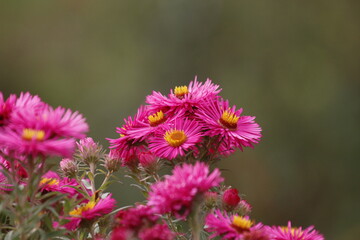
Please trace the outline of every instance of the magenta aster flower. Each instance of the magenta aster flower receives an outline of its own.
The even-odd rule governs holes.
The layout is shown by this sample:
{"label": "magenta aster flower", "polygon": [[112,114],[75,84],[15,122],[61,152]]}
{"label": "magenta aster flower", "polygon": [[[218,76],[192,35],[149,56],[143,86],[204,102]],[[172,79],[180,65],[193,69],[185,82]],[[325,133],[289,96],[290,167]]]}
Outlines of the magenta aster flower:
{"label": "magenta aster flower", "polygon": [[287,227],[278,227],[280,226],[267,227],[267,231],[269,235],[271,240],[324,240],[324,238],[319,232],[314,229],[314,226],[311,226],[303,230],[301,227],[297,228],[295,228],[291,226],[291,222],[289,221]]}
{"label": "magenta aster flower", "polygon": [[52,171],[49,171],[43,175],[40,181],[40,190],[43,192],[58,192],[69,195],[67,196],[69,197],[73,197],[77,195],[79,199],[80,198],[83,197],[72,187],[78,186],[78,184],[75,179],[70,179],[66,177],[65,178],[61,178],[58,174]]}
{"label": "magenta aster flower", "polygon": [[111,194],[110,194],[104,198],[100,198],[96,199],[94,195],[91,200],[87,202],[80,205],[80,206],[69,212],[70,218],[70,222],[67,223],[63,226],[69,230],[74,230],[79,226],[82,221],[92,221],[97,219],[102,216],[111,212],[115,207],[116,202],[115,199],[111,198]]}
{"label": "magenta aster flower", "polygon": [[174,239],[175,235],[174,233],[170,231],[169,227],[165,224],[156,224],[156,225],[150,228],[145,229],[139,233],[139,239],[144,240],[170,240]]}
{"label": "magenta aster flower", "polygon": [[149,149],[157,156],[162,158],[173,159],[180,155],[180,156],[184,156],[187,151],[193,149],[197,143],[201,141],[202,134],[201,127],[196,120],[182,119],[176,119],[173,124],[167,125],[152,138],[149,144]]}
{"label": "magenta aster flower", "polygon": [[126,119],[124,119],[125,123],[121,128],[119,126],[115,131],[121,136],[117,139],[113,139],[107,138],[110,143],[110,149],[112,149],[114,154],[123,159],[123,166],[133,165],[133,160],[137,158],[137,155],[141,152],[146,150],[144,143],[139,135],[139,137],[133,135],[129,136],[129,131],[136,128],[142,126],[139,124],[147,115],[146,107],[142,106],[138,109],[137,113],[134,117],[134,119],[130,116]]}
{"label": "magenta aster flower", "polygon": [[150,105],[149,108],[157,111],[159,110],[163,110],[174,113],[180,111],[193,112],[193,111],[207,102],[216,99],[218,94],[221,90],[218,85],[213,84],[210,79],[207,79],[205,83],[198,82],[196,76],[194,81],[190,82],[189,86],[183,86],[175,87],[170,93],[167,97],[158,92],[153,91],[152,95],[147,96],[146,101]]}
{"label": "magenta aster flower", "polygon": [[145,240],[158,239],[170,240],[173,236],[173,234],[168,228],[166,224],[160,224],[158,223],[160,219],[159,216],[154,214],[151,207],[143,205],[137,205],[136,207],[123,210],[118,213],[115,218],[115,223],[116,225],[112,233],[112,240],[125,239],[141,239]]}
{"label": "magenta aster flower", "polygon": [[55,138],[51,135],[51,131],[47,131],[46,129],[37,128],[39,129],[25,128],[13,129],[7,128],[0,132],[0,146],[7,147],[9,151],[13,151],[19,154],[32,155],[32,156],[43,155],[52,155],[69,156],[72,154],[75,144],[75,140],[73,139],[62,138],[60,139],[55,137]]}
{"label": "magenta aster flower", "polygon": [[9,121],[10,117],[16,102],[16,95],[13,94],[9,96],[9,98],[5,100],[4,99],[2,92],[0,92],[0,127],[6,125]]}
{"label": "magenta aster flower", "polygon": [[228,101],[218,101],[210,103],[205,107],[199,110],[200,111],[196,114],[200,120],[204,122],[204,123],[207,128],[206,134],[211,137],[218,136],[221,143],[219,147],[220,151],[224,152],[231,151],[235,147],[242,149],[243,146],[247,147],[250,146],[251,148],[253,143],[258,143],[261,137],[261,129],[259,125],[254,122],[255,117],[247,116],[240,116],[242,109],[236,110],[236,105],[230,108]]}
{"label": "magenta aster flower", "polygon": [[173,170],[171,176],[165,176],[165,180],[156,183],[152,185],[148,200],[148,205],[153,207],[155,213],[163,214],[166,213],[171,213],[180,218],[185,218],[190,213],[195,202],[195,200],[201,199],[203,196],[210,188],[218,186],[223,180],[218,169],[215,169],[211,174],[208,166],[204,163],[198,161],[195,165],[185,164],[176,166]]}
{"label": "magenta aster flower", "polygon": [[[263,224],[259,223],[254,226],[254,222],[249,219],[246,215],[245,217],[236,215],[230,216],[224,213],[224,214],[219,210],[215,210],[215,214],[208,214],[206,218],[206,231],[214,233],[209,237],[212,238],[219,236],[223,239],[238,240],[242,240],[249,239],[253,240],[258,239],[256,240],[268,239],[265,232],[262,228]],[[259,236],[255,239],[254,236]],[[253,236],[253,238],[249,237]]]}

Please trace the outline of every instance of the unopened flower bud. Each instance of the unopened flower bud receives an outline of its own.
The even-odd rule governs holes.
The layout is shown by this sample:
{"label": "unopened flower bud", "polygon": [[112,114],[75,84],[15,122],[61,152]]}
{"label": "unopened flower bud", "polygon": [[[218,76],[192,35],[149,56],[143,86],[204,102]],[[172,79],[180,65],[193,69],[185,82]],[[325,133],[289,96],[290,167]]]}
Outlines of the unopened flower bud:
{"label": "unopened flower bud", "polygon": [[93,139],[91,137],[87,137],[87,138],[82,139],[77,143],[79,160],[84,162],[87,164],[93,163],[97,163],[100,159],[102,156],[102,146],[97,143],[95,143]]}
{"label": "unopened flower bud", "polygon": [[121,166],[121,159],[119,158],[114,154],[110,151],[110,153],[109,154],[105,156],[104,163],[105,168],[109,171],[111,172],[115,172],[118,171]]}
{"label": "unopened flower bud", "polygon": [[218,201],[218,193],[214,192],[208,191],[205,194],[205,206],[209,208],[210,209],[214,208],[216,205]]}
{"label": "unopened flower bud", "polygon": [[149,151],[145,152],[141,152],[138,156],[139,160],[141,166],[146,169],[150,169],[154,170],[156,166],[157,162],[157,157]]}
{"label": "unopened flower bud", "polygon": [[240,198],[238,195],[238,190],[234,188],[229,188],[231,189],[227,189],[223,194],[223,195],[222,199],[224,204],[226,208],[235,208],[239,203],[241,199]]}
{"label": "unopened flower bud", "polygon": [[76,164],[72,159],[65,158],[60,161],[60,167],[65,176],[71,178],[75,177],[76,174],[78,170],[78,168]]}
{"label": "unopened flower bud", "polygon": [[245,215],[249,215],[252,209],[251,205],[246,201],[245,200],[241,200],[238,207],[241,211],[242,214]]}

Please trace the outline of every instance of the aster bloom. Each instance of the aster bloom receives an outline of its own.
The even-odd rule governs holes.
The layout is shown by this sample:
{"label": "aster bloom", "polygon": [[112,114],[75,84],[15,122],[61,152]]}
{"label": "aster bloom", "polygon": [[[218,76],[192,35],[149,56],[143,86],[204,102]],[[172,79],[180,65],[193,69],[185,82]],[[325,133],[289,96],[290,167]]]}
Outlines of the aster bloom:
{"label": "aster bloom", "polygon": [[65,178],[61,178],[58,174],[52,171],[49,171],[43,175],[40,181],[40,190],[44,192],[58,192],[69,195],[67,196],[69,197],[73,197],[77,195],[80,199],[82,197],[73,187],[79,186],[75,179],[70,179],[66,177]]}
{"label": "aster bloom", "polygon": [[224,214],[219,210],[215,210],[214,214],[208,214],[205,220],[206,222],[206,231],[214,233],[209,238],[213,238],[217,236],[221,236],[223,240],[224,239],[238,240],[249,239],[256,239],[254,238],[245,238],[245,236],[250,236],[256,232],[256,235],[263,236],[265,240],[266,232],[260,233],[263,231],[261,223],[256,224],[252,221],[247,216],[243,217],[243,216],[234,215],[230,216],[226,214]]}
{"label": "aster bloom", "polygon": [[107,138],[110,143],[110,149],[112,149],[114,154],[123,159],[123,166],[132,165],[132,160],[136,159],[138,154],[146,149],[143,142],[141,141],[141,137],[137,137],[133,135],[129,137],[129,131],[136,128],[140,126],[139,124],[146,116],[147,112],[145,107],[141,105],[133,119],[130,115],[127,119],[124,119],[125,124],[121,127],[116,128],[116,132],[121,136],[117,139],[113,139]]}
{"label": "aster bloom", "polygon": [[218,186],[223,180],[218,169],[215,169],[211,174],[208,166],[204,163],[200,162],[196,162],[195,165],[186,164],[175,166],[172,172],[172,175],[165,176],[165,180],[152,184],[148,199],[148,205],[153,207],[155,213],[163,214],[166,213],[172,213],[179,218],[185,218],[191,211],[196,201],[203,198],[203,196],[210,188]]}
{"label": "aster bloom", "polygon": [[165,224],[158,224],[150,228],[144,229],[139,235],[139,239],[144,240],[170,240],[174,239],[175,235],[174,233],[170,231],[169,227]]}
{"label": "aster bloom", "polygon": [[151,140],[149,144],[149,149],[157,156],[163,158],[169,159],[173,159],[179,156],[184,156],[187,150],[194,149],[195,145],[201,141],[202,134],[201,127],[196,120],[182,119],[176,119],[173,124],[164,126],[163,130],[159,131]]}
{"label": "aster bloom", "polygon": [[4,99],[2,92],[0,92],[0,127],[6,125],[7,125],[16,102],[16,95],[13,94],[9,96],[9,98],[5,100]]}
{"label": "aster bloom", "polygon": [[111,212],[115,207],[116,202],[115,199],[111,198],[111,194],[110,194],[104,198],[96,198],[94,195],[91,200],[87,202],[82,204],[73,210],[69,212],[70,218],[70,222],[67,223],[63,226],[69,230],[74,230],[79,227],[79,226],[82,222],[91,221],[95,220]]}
{"label": "aster bloom", "polygon": [[163,128],[163,126],[174,121],[174,119],[179,118],[183,118],[185,113],[183,112],[185,111],[178,111],[178,112],[174,114],[165,112],[162,110],[161,110],[153,112],[154,111],[147,111],[147,117],[139,118],[136,119],[137,123],[127,130],[127,135],[137,141],[143,141],[158,131]]}
{"label": "aster bloom", "polygon": [[291,222],[289,221],[287,227],[278,227],[280,226],[267,227],[267,231],[269,235],[271,240],[324,240],[324,238],[319,232],[314,229],[314,226],[311,226],[305,229],[300,228],[302,227],[296,228],[291,226]]}
{"label": "aster bloom", "polygon": [[163,110],[174,113],[174,112],[183,111],[189,112],[191,113],[199,107],[207,103],[205,102],[211,101],[217,98],[217,95],[221,90],[218,85],[213,84],[211,80],[207,79],[205,83],[198,82],[195,76],[195,80],[190,82],[189,86],[179,86],[174,88],[167,97],[158,92],[154,91],[152,95],[147,96],[146,101],[150,106],[149,108],[157,111],[159,110]]}
{"label": "aster bloom", "polygon": [[115,223],[116,225],[112,233],[112,240],[125,239],[141,239],[145,240],[160,239],[169,240],[173,238],[173,233],[171,232],[166,224],[159,224],[160,219],[159,216],[154,214],[150,206],[143,205],[137,205],[136,207],[123,210],[118,213],[115,218]]}
{"label": "aster bloom", "polygon": [[8,148],[9,152],[14,152],[18,154],[35,156],[40,155],[46,156],[51,155],[69,156],[72,152],[75,144],[73,137],[78,137],[83,136],[88,127],[81,115],[77,113],[72,114],[70,110],[66,110],[60,107],[54,110],[45,103],[41,102],[39,97],[30,95],[28,92],[20,95],[12,109],[10,118],[6,127],[2,128],[0,132],[0,146]]}
{"label": "aster bloom", "polygon": [[205,107],[199,110],[199,111],[196,115],[205,125],[207,129],[206,134],[211,137],[218,136],[221,143],[219,147],[219,153],[230,151],[234,148],[238,148],[242,149],[243,146],[248,147],[252,147],[253,144],[258,143],[261,137],[261,127],[254,121],[255,117],[247,116],[240,116],[243,110],[241,109],[236,110],[236,106],[230,107],[228,101],[220,100],[222,101],[211,102]]}

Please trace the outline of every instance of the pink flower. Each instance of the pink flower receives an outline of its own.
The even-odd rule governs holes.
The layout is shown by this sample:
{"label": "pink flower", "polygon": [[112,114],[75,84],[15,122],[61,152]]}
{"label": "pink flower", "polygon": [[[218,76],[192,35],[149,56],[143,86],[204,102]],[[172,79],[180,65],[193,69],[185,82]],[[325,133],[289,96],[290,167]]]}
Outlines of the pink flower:
{"label": "pink flower", "polygon": [[67,194],[69,198],[70,197],[78,196],[79,199],[83,196],[77,192],[73,187],[79,186],[75,179],[70,179],[66,177],[64,178],[60,178],[60,176],[56,173],[52,171],[49,171],[43,175],[40,182],[40,187],[41,191],[52,192],[59,192],[65,194]]}
{"label": "pink flower", "polygon": [[0,127],[1,127],[8,124],[12,112],[15,106],[16,100],[16,95],[13,94],[9,96],[9,98],[5,100],[4,99],[2,92],[0,92]]}
{"label": "pink flower", "polygon": [[158,92],[153,91],[152,95],[147,96],[146,101],[150,105],[149,108],[156,111],[160,110],[164,110],[170,113],[175,113],[179,111],[183,111],[191,113],[198,108],[207,102],[216,99],[218,94],[221,90],[218,85],[213,84],[210,79],[207,79],[205,83],[198,82],[196,76],[194,81],[190,82],[189,86],[185,86],[175,87],[170,93],[167,97]]}
{"label": "pink flower", "polygon": [[9,151],[14,151],[15,153],[34,156],[41,155],[45,156],[49,155],[70,156],[73,151],[75,143],[75,139],[60,139],[52,136],[50,131],[39,129],[24,128],[14,129],[7,128],[0,132],[0,145],[7,147]]}
{"label": "pink flower", "polygon": [[110,149],[112,149],[114,154],[123,159],[123,165],[126,166],[134,164],[132,160],[136,159],[138,154],[146,149],[142,141],[141,136],[137,137],[133,135],[129,137],[129,131],[136,128],[140,126],[139,123],[145,118],[147,113],[145,107],[141,106],[138,110],[136,116],[135,114],[134,119],[130,116],[126,119],[124,119],[125,123],[121,128],[119,126],[115,131],[121,136],[117,139],[113,139],[107,138],[110,143]]}
{"label": "pink flower", "polygon": [[153,206],[155,214],[156,213],[162,214],[171,212],[180,218],[185,218],[191,211],[195,200],[202,199],[204,194],[211,188],[220,185],[218,184],[224,180],[220,175],[220,171],[216,168],[211,174],[208,166],[204,163],[198,161],[195,165],[185,164],[176,166],[172,171],[173,175],[165,176],[165,180],[152,185],[148,200],[148,205]]}
{"label": "pink flower", "polygon": [[74,230],[79,226],[82,221],[92,221],[97,219],[102,216],[111,212],[115,207],[116,202],[115,199],[111,198],[111,194],[110,194],[104,198],[96,199],[95,199],[94,195],[93,198],[89,201],[80,205],[80,206],[69,212],[70,218],[70,222],[67,223],[63,226],[69,230]]}
{"label": "pink flower", "polygon": [[201,131],[201,127],[195,120],[183,119],[176,119],[173,125],[168,125],[164,126],[163,130],[158,132],[151,140],[149,144],[149,150],[157,156],[162,158],[173,159],[179,156],[184,156],[186,152],[194,148],[196,144],[201,141],[202,132]]}
{"label": "pink flower", "polygon": [[[236,215],[231,216],[224,214],[219,210],[215,210],[215,214],[208,214],[206,218],[206,231],[214,233],[209,237],[212,238],[219,236],[223,239],[238,240],[242,240],[249,239],[253,240],[257,239],[260,240],[264,239],[268,239],[266,235],[265,231],[262,230],[262,224],[260,223],[254,225],[254,222],[250,220],[247,216],[244,217]],[[260,238],[248,238],[253,235]]]}
{"label": "pink flower", "polygon": [[141,240],[170,240],[174,239],[175,235],[174,233],[170,231],[169,227],[165,224],[158,224],[150,228],[144,229],[141,233],[140,231],[139,238]]}
{"label": "pink flower", "polygon": [[267,231],[269,235],[271,240],[324,240],[324,238],[319,232],[314,229],[314,226],[311,226],[303,230],[301,227],[297,228],[295,228],[291,226],[291,222],[289,221],[287,227],[278,227],[280,226],[267,227]]}
{"label": "pink flower", "polygon": [[207,129],[206,134],[211,137],[217,136],[219,137],[218,141],[221,142],[219,149],[219,153],[226,153],[223,155],[227,155],[227,151],[231,152],[234,147],[242,149],[243,146],[248,147],[252,147],[253,144],[259,142],[261,135],[261,129],[259,125],[254,122],[255,117],[245,116],[240,116],[242,109],[236,110],[236,105],[230,108],[228,101],[219,101],[213,102],[203,108],[196,114],[199,120],[203,121]]}
{"label": "pink flower", "polygon": [[84,118],[77,112],[73,113],[60,107],[54,110],[45,103],[41,101],[38,96],[33,96],[28,93],[22,93],[15,103],[15,97],[11,96],[6,102],[2,104],[6,110],[6,114],[2,112],[6,119],[6,124],[0,131],[0,146],[5,147],[14,154],[29,155],[35,156],[40,155],[53,155],[68,156],[72,153],[74,146],[74,138],[84,136],[84,132],[88,131],[88,126],[85,122]]}

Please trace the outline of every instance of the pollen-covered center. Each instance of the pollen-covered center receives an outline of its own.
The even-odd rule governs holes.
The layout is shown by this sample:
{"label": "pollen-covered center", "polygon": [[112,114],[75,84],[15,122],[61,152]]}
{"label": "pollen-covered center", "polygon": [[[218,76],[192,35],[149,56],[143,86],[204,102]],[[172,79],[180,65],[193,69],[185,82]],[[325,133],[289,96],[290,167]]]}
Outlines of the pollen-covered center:
{"label": "pollen-covered center", "polygon": [[69,212],[69,215],[74,216],[81,216],[83,212],[93,209],[95,207],[96,203],[96,202],[92,200],[87,203]]}
{"label": "pollen-covered center", "polygon": [[23,130],[22,137],[23,139],[29,141],[33,140],[31,139],[37,139],[35,140],[40,141],[44,140],[45,136],[45,132],[42,130],[36,130],[28,128],[26,128]]}
{"label": "pollen-covered center", "polygon": [[150,126],[154,127],[157,126],[162,123],[165,122],[166,119],[164,114],[161,110],[156,113],[149,116],[148,115],[148,119]]}
{"label": "pollen-covered center", "polygon": [[44,184],[52,186],[57,185],[59,185],[59,180],[55,178],[42,178],[40,182],[40,185],[44,185]]}
{"label": "pollen-covered center", "polygon": [[290,228],[286,226],[287,227],[283,226],[285,227],[281,227],[282,231],[285,233],[289,233],[293,236],[295,236],[295,231],[299,229],[297,228]]}
{"label": "pollen-covered center", "polygon": [[251,226],[253,225],[253,222],[250,220],[240,216],[234,216],[233,220],[232,225],[238,232],[249,231]]}
{"label": "pollen-covered center", "polygon": [[164,138],[168,143],[169,145],[173,147],[177,147],[183,144],[187,139],[187,137],[184,131],[182,130],[170,130],[165,133]]}
{"label": "pollen-covered center", "polygon": [[181,99],[187,94],[189,93],[188,88],[187,86],[177,86],[176,88],[175,86],[174,92],[175,96]]}
{"label": "pollen-covered center", "polygon": [[225,110],[222,115],[220,119],[219,118],[219,122],[222,126],[231,130],[235,130],[237,129],[237,125],[239,118],[239,116],[237,116],[230,110]]}

